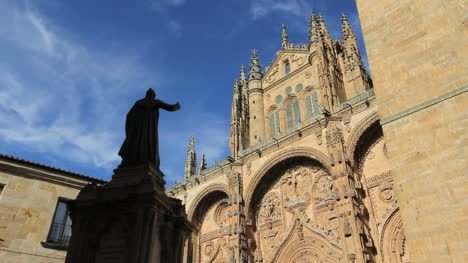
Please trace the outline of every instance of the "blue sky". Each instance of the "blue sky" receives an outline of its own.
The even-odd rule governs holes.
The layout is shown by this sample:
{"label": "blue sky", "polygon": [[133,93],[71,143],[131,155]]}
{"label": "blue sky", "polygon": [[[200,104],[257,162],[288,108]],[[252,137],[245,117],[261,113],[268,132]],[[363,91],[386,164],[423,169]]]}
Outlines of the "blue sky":
{"label": "blue sky", "polygon": [[148,88],[155,89],[159,98],[169,103],[180,102],[182,109],[177,112],[161,112],[160,135],[161,169],[166,175],[167,187],[183,178],[184,161],[190,135],[195,136],[197,155],[207,154],[208,166],[228,156],[229,124],[233,80],[238,76],[240,64],[248,65],[252,48],[257,48],[262,66],[267,66],[273,59],[281,44],[281,24],[286,24],[290,42],[298,44],[307,43],[309,14],[313,9],[323,14],[329,30],[335,38],[341,38],[340,14],[346,12],[357,36],[366,63],[358,17],[354,0],[204,0],[143,0],[139,1],[101,0],[60,1],[56,0],[0,0],[0,152],[38,162],[108,180],[121,160],[117,153],[123,140],[126,114],[135,101],[143,97]]}

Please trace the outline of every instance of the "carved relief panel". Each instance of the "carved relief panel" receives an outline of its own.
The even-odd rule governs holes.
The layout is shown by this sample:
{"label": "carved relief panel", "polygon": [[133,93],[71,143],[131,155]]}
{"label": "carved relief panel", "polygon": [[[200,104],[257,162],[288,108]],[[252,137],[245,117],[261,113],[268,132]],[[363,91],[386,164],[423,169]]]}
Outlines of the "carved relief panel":
{"label": "carved relief panel", "polygon": [[[278,255],[288,241],[292,238],[290,233],[294,232],[295,225],[300,224],[321,233],[325,239],[329,238],[330,241],[337,241],[337,232],[331,233],[328,229],[335,231],[340,227],[340,218],[335,214],[319,208],[328,203],[332,203],[336,198],[337,194],[337,190],[331,177],[322,167],[317,165],[297,164],[292,164],[287,167],[277,171],[281,173],[276,176],[264,195],[260,199],[256,212],[256,230],[255,237],[256,241],[255,262],[284,262],[278,260]],[[307,250],[298,254],[292,262],[316,262],[307,257]],[[327,220],[319,220],[319,218],[324,218]],[[301,236],[304,237],[301,230]]]}
{"label": "carved relief panel", "polygon": [[200,229],[199,237],[200,237],[199,249],[200,261],[195,262],[228,262],[229,251],[227,243],[227,236],[229,232],[228,215],[229,211],[229,207],[226,200],[222,200],[211,206],[204,216]]}
{"label": "carved relief panel", "polygon": [[362,158],[360,166],[360,171],[365,189],[369,198],[366,198],[365,203],[367,207],[372,208],[371,224],[372,232],[371,234],[374,240],[380,240],[379,249],[385,262],[396,263],[407,262],[408,256],[405,252],[405,238],[399,213],[397,200],[393,189],[394,185],[392,175],[386,154],[386,147],[384,137],[380,137],[372,144]]}

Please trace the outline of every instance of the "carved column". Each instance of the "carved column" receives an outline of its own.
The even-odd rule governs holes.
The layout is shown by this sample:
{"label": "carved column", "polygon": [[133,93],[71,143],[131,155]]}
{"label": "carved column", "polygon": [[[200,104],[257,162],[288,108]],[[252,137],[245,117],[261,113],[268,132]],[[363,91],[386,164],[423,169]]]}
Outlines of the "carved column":
{"label": "carved column", "polygon": [[340,218],[341,224],[341,237],[347,251],[347,256],[350,263],[362,263],[373,262],[373,246],[365,218],[366,211],[362,202],[362,188],[360,182],[355,180],[345,148],[344,143],[342,119],[333,115],[328,118],[328,123],[326,131],[326,139],[329,156],[329,160],[332,167],[333,183],[341,190],[337,197],[337,214]]}
{"label": "carved column", "polygon": [[228,176],[229,198],[230,213],[229,214],[229,220],[231,228],[229,235],[229,239],[230,253],[232,253],[229,258],[234,263],[242,263],[247,262],[247,250],[246,227],[246,220],[244,208],[244,202],[242,194],[243,192],[243,186],[241,173],[242,169],[241,164],[236,164],[236,163],[231,166],[231,172]]}

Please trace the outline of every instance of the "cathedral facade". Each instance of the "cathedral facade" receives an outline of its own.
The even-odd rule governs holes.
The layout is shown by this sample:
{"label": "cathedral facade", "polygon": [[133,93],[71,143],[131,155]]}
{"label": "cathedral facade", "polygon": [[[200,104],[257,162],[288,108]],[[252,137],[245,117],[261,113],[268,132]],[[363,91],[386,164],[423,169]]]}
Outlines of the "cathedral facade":
{"label": "cathedral facade", "polygon": [[234,83],[230,130],[230,157],[207,168],[204,156],[197,171],[195,143],[191,138],[185,166],[185,180],[166,190],[169,196],[181,199],[185,205],[188,219],[196,229],[186,242],[184,253],[185,262],[201,263],[262,262],[296,263],[301,262],[349,262],[353,263],[376,262],[409,262],[409,256],[405,248],[405,237],[397,199],[394,193],[392,173],[387,158],[386,144],[380,124],[372,81],[363,64],[353,32],[345,15],[342,16],[342,40],[332,39],[321,14],[311,14],[308,44],[296,45],[289,42],[285,25],[282,30],[281,47],[271,65],[262,69],[259,58],[254,49],[248,72],[242,65],[239,76]]}

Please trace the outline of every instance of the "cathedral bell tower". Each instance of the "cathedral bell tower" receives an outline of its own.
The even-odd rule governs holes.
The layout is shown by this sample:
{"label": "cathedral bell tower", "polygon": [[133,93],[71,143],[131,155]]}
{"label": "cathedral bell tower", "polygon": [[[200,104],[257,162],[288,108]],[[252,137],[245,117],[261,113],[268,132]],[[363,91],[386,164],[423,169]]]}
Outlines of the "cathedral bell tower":
{"label": "cathedral bell tower", "polygon": [[251,58],[250,70],[248,74],[248,98],[250,114],[249,115],[250,141],[250,145],[253,145],[262,141],[265,139],[265,129],[264,108],[263,97],[262,78],[261,67],[255,48]]}

